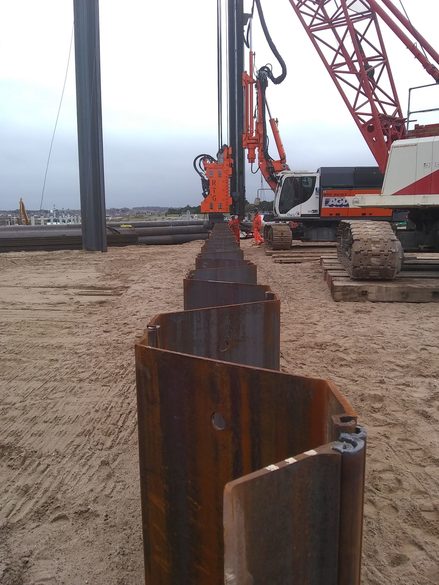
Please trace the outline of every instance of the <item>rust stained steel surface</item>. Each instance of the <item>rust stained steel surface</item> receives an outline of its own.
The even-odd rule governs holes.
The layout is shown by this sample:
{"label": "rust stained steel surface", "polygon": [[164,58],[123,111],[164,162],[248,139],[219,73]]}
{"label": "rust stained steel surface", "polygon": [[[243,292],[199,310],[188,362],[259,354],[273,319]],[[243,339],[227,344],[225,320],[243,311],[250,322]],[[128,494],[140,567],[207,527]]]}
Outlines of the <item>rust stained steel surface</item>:
{"label": "rust stained steel surface", "polygon": [[[364,473],[365,442],[360,428],[354,434],[342,436],[342,440],[330,443],[299,455],[285,459],[227,484],[224,493],[225,574],[227,585],[241,585],[249,582],[255,585],[283,585],[293,582],[297,584],[345,585],[359,582],[358,569],[360,565],[357,558],[349,553],[353,550],[362,550],[358,547],[357,530],[345,532],[344,522],[351,509],[349,502],[358,492],[341,480],[347,467],[358,465]],[[273,514],[272,502],[275,497],[279,509],[295,513]],[[357,526],[357,518],[353,517],[350,523],[353,528]],[[350,475],[364,480],[364,474],[349,474]],[[341,541],[334,537],[338,534],[344,535]]]}
{"label": "rust stained steel surface", "polygon": [[[147,584],[218,585],[224,582],[223,549],[223,489],[228,482],[263,467],[333,440],[337,433],[334,415],[356,417],[354,412],[333,385],[325,381],[196,357],[148,347],[146,340],[136,347],[139,423],[139,440]],[[277,506],[275,491],[270,501],[274,511]]]}
{"label": "rust stained steel surface", "polygon": [[243,260],[243,253],[241,250],[237,250],[233,251],[229,250],[224,251],[218,250],[219,251],[215,251],[203,252],[203,258],[208,260],[209,259],[215,260],[219,259],[226,260]]}
{"label": "rust stained steel surface", "polygon": [[219,253],[226,254],[223,259],[227,259],[227,254],[233,254],[237,257],[242,259],[244,256],[243,252],[238,245],[237,247],[236,241],[220,242],[216,243],[210,239],[205,242],[200,251],[200,254],[205,255]]}
{"label": "rust stained steel surface", "polygon": [[201,253],[204,253],[215,250],[228,250],[241,251],[234,238],[231,238],[227,235],[223,233],[219,234],[217,233],[215,238],[211,238],[204,243],[201,249]]}
{"label": "rust stained steel surface", "polygon": [[273,295],[269,286],[263,285],[197,280],[185,278],[183,282],[184,292],[184,309],[187,310],[212,306],[228,305],[265,300]]}
{"label": "rust stained steel surface", "polygon": [[280,303],[277,298],[257,302],[220,306],[215,306],[158,315],[148,325],[149,332],[156,327],[155,340],[155,347],[183,353],[272,369],[278,369],[280,356]]}
{"label": "rust stained steel surface", "polygon": [[256,265],[249,263],[244,263],[240,266],[222,266],[210,268],[201,268],[191,271],[187,277],[200,280],[214,280],[226,282],[237,282],[251,284],[257,284],[257,269]]}
{"label": "rust stained steel surface", "polygon": [[196,257],[195,262],[195,269],[202,268],[229,267],[239,267],[247,263],[242,259],[229,259],[225,260],[219,253],[218,257],[206,257],[201,254]]}
{"label": "rust stained steel surface", "polygon": [[[291,582],[291,575],[294,571],[295,583],[336,583],[338,558],[338,543],[334,536],[339,530],[341,454],[333,450],[333,443],[315,449],[316,455],[297,455],[292,463],[282,461],[226,484],[224,496],[225,568],[228,585],[239,585],[249,582],[249,576],[257,575],[256,584],[284,585]],[[286,511],[294,509],[294,513],[273,514],[272,500],[274,495],[280,508]],[[309,529],[311,525],[320,526],[319,532]],[[328,509],[334,512],[328,519]],[[245,555],[239,553],[245,549]],[[257,537],[263,533],[264,538]]]}
{"label": "rust stained steel surface", "polygon": [[[210,258],[215,268],[197,268],[184,281],[186,311],[158,315],[149,323],[146,334],[136,345],[136,360],[141,488],[146,585],[219,585],[225,582],[236,585],[285,585],[359,585],[364,474],[364,435],[357,427],[355,411],[334,385],[329,381],[279,372],[279,301],[267,286],[256,285],[256,266],[241,259],[237,265]],[[233,238],[226,225],[216,225],[209,241],[209,250],[226,248]],[[199,257],[204,258],[205,245]]]}

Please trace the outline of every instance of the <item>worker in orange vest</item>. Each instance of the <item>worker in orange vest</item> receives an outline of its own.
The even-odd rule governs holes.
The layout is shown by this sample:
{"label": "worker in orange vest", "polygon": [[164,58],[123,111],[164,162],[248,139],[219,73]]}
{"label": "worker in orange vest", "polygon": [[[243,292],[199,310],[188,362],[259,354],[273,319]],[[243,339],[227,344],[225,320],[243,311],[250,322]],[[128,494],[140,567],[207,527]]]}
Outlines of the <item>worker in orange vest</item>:
{"label": "worker in orange vest", "polygon": [[262,217],[259,213],[258,209],[256,209],[255,212],[253,219],[253,223],[252,225],[253,229],[254,245],[260,245],[264,243],[264,239],[261,233],[262,229]]}
{"label": "worker in orange vest", "polygon": [[228,223],[229,227],[231,230],[238,244],[239,246],[240,244],[240,224],[239,219],[237,215],[232,215]]}

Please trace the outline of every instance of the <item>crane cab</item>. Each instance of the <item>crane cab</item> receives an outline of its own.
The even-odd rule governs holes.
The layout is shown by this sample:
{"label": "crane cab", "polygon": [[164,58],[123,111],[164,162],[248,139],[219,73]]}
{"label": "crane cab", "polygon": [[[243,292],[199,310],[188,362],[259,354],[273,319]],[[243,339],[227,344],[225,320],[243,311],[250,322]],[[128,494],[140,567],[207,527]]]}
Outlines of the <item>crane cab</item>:
{"label": "crane cab", "polygon": [[352,207],[351,203],[354,196],[365,195],[365,200],[372,196],[371,202],[381,191],[383,176],[377,167],[322,167],[315,172],[299,172],[285,171],[279,174],[279,181],[274,200],[274,213],[276,220],[294,222],[295,237],[312,240],[335,240],[338,222],[342,219],[370,219],[389,220],[392,216],[392,209],[378,208],[371,205],[361,209]]}
{"label": "crane cab", "polygon": [[323,167],[314,172],[293,172],[287,171],[281,174],[279,185],[275,195],[274,210],[279,219],[307,219],[311,220],[316,219],[337,221],[343,218],[387,218],[392,215],[390,210],[378,209],[371,206],[359,212],[351,207],[352,198],[361,194],[365,195],[365,201],[369,197],[380,193],[383,180],[383,176],[377,167]]}
{"label": "crane cab", "polygon": [[279,185],[276,191],[274,203],[274,209],[276,216],[282,219],[290,219],[306,217],[318,217],[320,207],[319,203],[320,181],[320,172],[311,173],[307,172],[289,172],[287,171],[282,173]]}

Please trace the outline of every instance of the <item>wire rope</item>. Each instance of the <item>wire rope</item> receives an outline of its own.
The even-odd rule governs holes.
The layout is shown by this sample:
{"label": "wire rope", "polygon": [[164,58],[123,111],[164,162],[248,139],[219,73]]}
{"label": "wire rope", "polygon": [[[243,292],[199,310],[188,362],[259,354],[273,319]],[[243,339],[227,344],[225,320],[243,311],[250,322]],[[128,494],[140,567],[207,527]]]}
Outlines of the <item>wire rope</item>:
{"label": "wire rope", "polygon": [[222,116],[223,111],[222,100],[223,95],[222,78],[223,75],[222,62],[222,0],[217,0],[217,109],[218,107],[217,116],[217,120],[218,128],[217,132],[218,144],[218,152],[220,151],[223,141],[222,131],[223,127]]}
{"label": "wire rope", "polygon": [[[402,0],[399,0],[400,4],[405,15],[407,19],[413,27],[411,20],[405,7]],[[428,59],[428,57],[425,50],[423,46],[421,44],[421,49],[426,59]]]}
{"label": "wire rope", "polygon": [[[225,51],[226,61],[226,65],[225,69],[226,73],[226,89],[227,87],[226,96],[226,143],[230,145],[230,113],[229,94],[228,90],[229,86],[229,43],[228,34],[226,34],[226,46]],[[228,5],[227,1],[225,4],[225,21],[228,27],[229,20]]]}
{"label": "wire rope", "polygon": [[48,173],[54,141],[58,124],[59,118],[64,96],[68,75],[69,67],[70,63],[74,32],[74,26],[72,23],[72,28],[70,41],[67,62],[64,79],[62,90],[55,122],[51,139],[46,165],[41,195],[40,205],[39,209],[41,210],[42,208]]}

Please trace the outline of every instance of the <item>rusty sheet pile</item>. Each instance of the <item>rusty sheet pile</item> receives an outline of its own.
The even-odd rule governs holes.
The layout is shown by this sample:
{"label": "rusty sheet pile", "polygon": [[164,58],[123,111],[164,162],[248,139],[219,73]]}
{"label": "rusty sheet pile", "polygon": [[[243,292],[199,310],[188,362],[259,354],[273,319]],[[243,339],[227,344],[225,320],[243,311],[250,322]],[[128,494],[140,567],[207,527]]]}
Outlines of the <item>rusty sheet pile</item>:
{"label": "rusty sheet pile", "polygon": [[360,576],[365,450],[365,435],[350,404],[330,381],[294,375],[279,371],[280,337],[280,301],[269,287],[257,284],[257,267],[246,260],[225,224],[217,224],[184,282],[184,311],[161,314],[151,320],[143,338],[136,346],[140,469],[146,585],[358,585]]}

